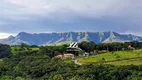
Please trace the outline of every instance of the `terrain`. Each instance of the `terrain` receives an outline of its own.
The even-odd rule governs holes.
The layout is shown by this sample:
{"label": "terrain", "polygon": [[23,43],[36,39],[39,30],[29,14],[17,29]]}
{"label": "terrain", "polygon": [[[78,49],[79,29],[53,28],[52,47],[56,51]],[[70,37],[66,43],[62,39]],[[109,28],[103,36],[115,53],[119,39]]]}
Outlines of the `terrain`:
{"label": "terrain", "polygon": [[[83,42],[79,43],[80,48],[84,49],[83,50],[91,53],[90,56],[76,56],[74,57],[80,61],[78,63],[74,63],[73,60],[69,59],[59,59],[55,58],[56,55],[63,54],[66,50],[67,45],[53,46],[31,46],[23,43],[20,45],[16,45],[12,46],[3,44],[0,44],[0,80],[141,80],[142,78],[142,42],[138,42],[134,41],[135,42],[114,43],[108,43],[96,44],[92,42]],[[135,49],[130,49],[129,50],[128,45],[132,45]],[[108,46],[108,49],[105,47]]]}
{"label": "terrain", "polygon": [[127,65],[133,65],[131,64],[136,65],[142,65],[142,49],[138,49],[138,50],[123,51],[108,52],[104,54],[100,54],[93,56],[87,57],[77,58],[79,59],[79,63],[82,64],[109,64],[118,66]]}
{"label": "terrain", "polygon": [[142,37],[137,36],[129,34],[121,34],[114,32],[72,32],[56,33],[41,33],[37,34],[35,33],[33,34],[24,32],[20,32],[17,36],[13,37],[14,36],[10,36],[10,37],[6,39],[2,39],[1,38],[0,43],[5,44],[14,45],[18,45],[22,43],[26,43],[30,45],[49,45],[62,44],[74,42],[88,41],[92,41],[96,43],[105,43],[120,42],[137,41],[142,41]]}

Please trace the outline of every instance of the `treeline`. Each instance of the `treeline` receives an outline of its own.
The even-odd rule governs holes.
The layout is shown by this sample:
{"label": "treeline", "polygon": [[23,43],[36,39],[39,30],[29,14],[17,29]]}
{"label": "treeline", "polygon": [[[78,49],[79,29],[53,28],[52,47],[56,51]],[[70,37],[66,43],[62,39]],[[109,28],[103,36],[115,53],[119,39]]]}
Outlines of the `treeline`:
{"label": "treeline", "polygon": [[[12,51],[11,52],[11,47],[15,48],[14,49],[14,53],[12,54],[16,54],[16,52],[21,51],[26,51],[24,50],[30,51],[35,48],[39,48],[41,52],[46,54],[47,55],[51,58],[52,58],[57,55],[60,54],[67,53],[66,50],[66,48],[70,45],[68,44],[67,44],[59,46],[42,46],[32,45],[28,45],[23,43],[20,45],[14,45],[12,46],[0,44],[0,58],[2,58],[10,56]],[[92,52],[94,54],[96,51],[96,54],[101,54],[98,52],[103,50],[108,51],[117,51],[132,50],[128,48],[130,46],[134,48],[132,49],[138,49],[142,48],[142,42],[133,41],[131,42],[127,42],[121,43],[117,42],[111,43],[104,43],[96,44],[93,42],[92,41],[90,42],[82,41],[84,42],[81,42],[77,45],[84,51],[90,53]]]}
{"label": "treeline", "polygon": [[136,66],[132,65],[128,66],[123,66],[119,67],[110,65],[95,65],[91,64],[85,65],[77,65],[73,63],[67,63],[62,60],[58,59],[51,58],[44,53],[39,50],[35,51],[19,51],[17,54],[4,59],[2,60],[4,61],[0,61],[0,80],[141,80],[142,78],[142,66]]}
{"label": "treeline", "polygon": [[[129,46],[133,48],[132,49],[139,49],[142,48],[142,42],[133,41],[131,42],[126,42],[122,43],[118,42],[110,43],[103,43],[97,44],[91,41],[92,42],[88,42],[85,41],[78,43],[78,45],[83,51],[93,54],[91,55],[95,54],[99,54],[104,53],[100,51],[104,51],[103,50],[112,52],[117,51],[132,50],[130,49],[132,48],[128,48]],[[51,58],[52,58],[57,55],[65,53],[67,53],[66,49],[69,45],[70,44],[66,44],[59,46],[41,46],[33,45],[29,45],[22,43],[21,45],[17,45],[13,46],[16,52],[19,50],[19,51],[28,50],[32,50],[32,48],[39,48],[42,53],[46,53],[46,55],[47,55]]]}
{"label": "treeline", "polygon": [[91,52],[95,50],[102,50],[115,51],[125,50],[129,50],[131,49],[127,47],[131,46],[133,49],[138,49],[142,48],[142,42],[133,41],[131,42],[126,42],[122,43],[118,42],[108,43],[104,43],[96,44],[93,42],[92,41],[90,42],[82,41],[84,42],[79,43],[79,47],[85,51],[90,53]]}
{"label": "treeline", "polygon": [[51,58],[55,57],[57,55],[61,54],[66,53],[66,48],[70,45],[64,44],[66,45],[56,46],[42,46],[32,45],[28,45],[24,43],[20,44],[22,45],[13,45],[12,47],[14,51],[14,54],[18,54],[20,50],[21,51],[34,51],[32,50],[37,51],[41,51],[39,52],[50,57]]}
{"label": "treeline", "polygon": [[48,57],[52,58],[57,55],[61,54],[66,53],[66,48],[69,46],[67,45],[64,45],[60,46],[43,46],[39,47],[42,54],[43,52],[44,54],[50,56]]}

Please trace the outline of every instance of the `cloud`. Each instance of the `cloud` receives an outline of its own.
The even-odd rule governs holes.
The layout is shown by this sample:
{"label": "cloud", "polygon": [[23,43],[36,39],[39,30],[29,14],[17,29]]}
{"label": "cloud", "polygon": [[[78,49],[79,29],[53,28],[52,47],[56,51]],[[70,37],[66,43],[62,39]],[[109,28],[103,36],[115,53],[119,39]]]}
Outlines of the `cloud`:
{"label": "cloud", "polygon": [[[142,1],[136,0],[135,1],[131,0],[101,0],[98,1],[98,0],[68,0],[41,0],[43,1],[39,0],[9,0],[9,4],[12,4],[19,7],[17,8],[22,11],[22,9],[25,15],[25,11],[27,13],[33,12],[33,14],[42,13],[40,14],[45,13],[47,16],[48,14],[46,13],[53,13],[57,11],[64,12],[61,10],[66,10],[68,9],[77,13],[80,15],[82,14],[83,16],[83,14],[87,16],[87,15],[93,17],[91,16],[99,17],[97,16],[112,15],[110,16],[115,15],[122,13],[120,14],[125,14],[125,12],[130,12],[136,14],[133,11],[137,10],[138,7],[140,9],[142,7],[141,4]],[[123,12],[120,11],[125,11]],[[106,13],[107,12],[109,13]]]}
{"label": "cloud", "polygon": [[142,6],[142,1],[138,0],[41,0],[2,0],[0,4],[0,32],[15,33],[22,32],[20,31],[33,32],[55,32],[76,31],[114,31],[124,33],[134,33],[136,32],[140,34],[142,30],[141,24],[142,12],[141,10]]}
{"label": "cloud", "polygon": [[9,37],[11,35],[15,36],[17,34],[5,33],[0,33],[0,39],[3,39]]}

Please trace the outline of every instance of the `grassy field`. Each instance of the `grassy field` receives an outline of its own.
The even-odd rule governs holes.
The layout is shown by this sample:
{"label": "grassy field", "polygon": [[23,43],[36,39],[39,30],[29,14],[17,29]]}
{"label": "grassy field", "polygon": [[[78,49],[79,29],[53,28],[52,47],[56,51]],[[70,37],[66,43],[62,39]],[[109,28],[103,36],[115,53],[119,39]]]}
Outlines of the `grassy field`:
{"label": "grassy field", "polygon": [[69,59],[63,61],[66,63],[75,63],[71,60],[67,60]]}
{"label": "grassy field", "polygon": [[124,65],[133,65],[131,64],[136,65],[142,65],[142,58],[140,59],[135,59],[129,60],[125,60],[113,62],[108,62],[104,64],[112,64],[117,66]]}
{"label": "grassy field", "polygon": [[98,64],[102,63],[106,64],[121,65],[130,65],[131,64],[138,65],[142,64],[142,49],[138,49],[140,50],[126,51],[118,51],[113,53],[111,52],[107,53],[94,56],[80,58],[79,61],[79,63],[84,64],[94,63],[95,65],[95,63]]}

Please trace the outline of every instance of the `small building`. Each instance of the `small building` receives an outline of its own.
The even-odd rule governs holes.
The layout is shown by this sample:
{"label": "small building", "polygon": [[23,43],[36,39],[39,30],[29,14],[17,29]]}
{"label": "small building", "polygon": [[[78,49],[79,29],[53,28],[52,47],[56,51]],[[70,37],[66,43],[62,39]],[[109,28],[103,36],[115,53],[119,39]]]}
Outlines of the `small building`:
{"label": "small building", "polygon": [[135,48],[130,45],[129,44],[128,49],[133,50],[135,50]]}
{"label": "small building", "polygon": [[75,43],[71,43],[69,47],[67,47],[67,51],[66,49],[67,53],[71,53],[75,55],[76,56],[78,56],[83,55],[84,51],[80,48],[78,47],[78,43],[76,41]]}
{"label": "small building", "polygon": [[85,52],[83,56],[89,56],[90,54],[86,52]]}
{"label": "small building", "polygon": [[90,54],[85,52],[80,48],[78,47],[78,43],[76,41],[75,43],[71,43],[69,47],[67,47],[66,52],[65,54],[55,56],[55,58],[66,59],[75,59],[75,56],[89,56]]}
{"label": "small building", "polygon": [[64,59],[74,59],[74,54],[69,53],[65,53],[67,54],[59,55],[55,56],[55,58]]}
{"label": "small building", "polygon": [[63,57],[63,59],[74,59],[74,54],[64,54]]}
{"label": "small building", "polygon": [[63,55],[59,55],[55,56],[55,58],[62,59],[63,59]]}

